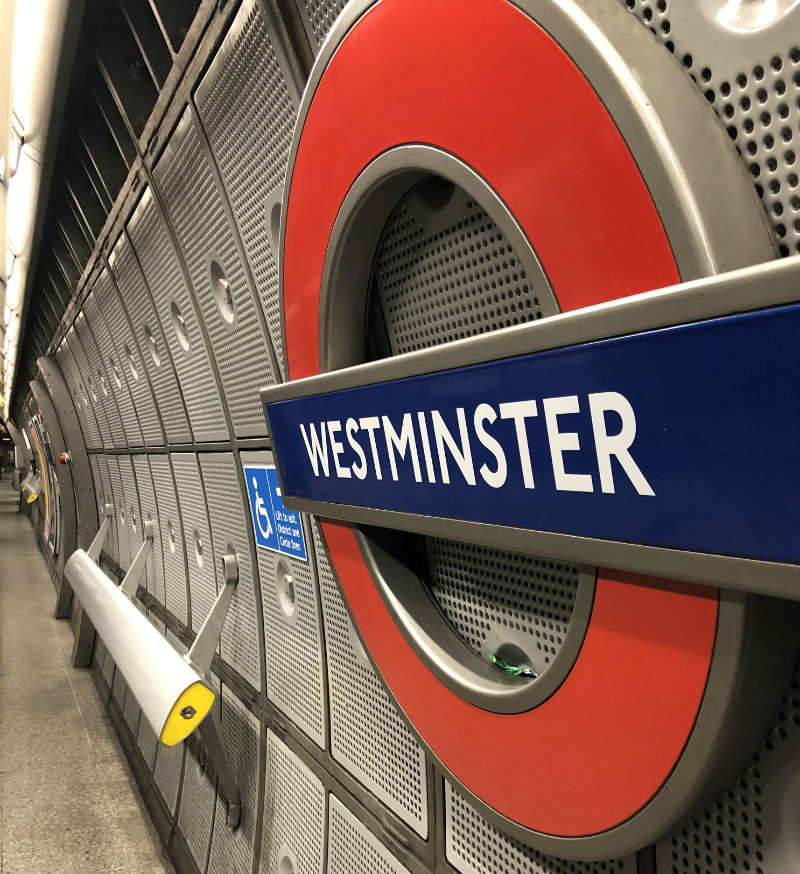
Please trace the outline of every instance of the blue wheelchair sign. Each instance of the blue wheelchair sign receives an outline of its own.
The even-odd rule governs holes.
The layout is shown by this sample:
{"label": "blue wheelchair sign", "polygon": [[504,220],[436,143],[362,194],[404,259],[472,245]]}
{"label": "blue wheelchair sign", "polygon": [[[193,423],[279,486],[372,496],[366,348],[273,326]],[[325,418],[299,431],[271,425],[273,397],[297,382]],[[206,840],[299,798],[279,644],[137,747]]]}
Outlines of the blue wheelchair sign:
{"label": "blue wheelchair sign", "polygon": [[306,561],[307,557],[301,520],[299,512],[285,509],[283,502],[275,465],[261,465],[245,465],[243,468],[247,486],[255,537],[257,546],[298,559]]}

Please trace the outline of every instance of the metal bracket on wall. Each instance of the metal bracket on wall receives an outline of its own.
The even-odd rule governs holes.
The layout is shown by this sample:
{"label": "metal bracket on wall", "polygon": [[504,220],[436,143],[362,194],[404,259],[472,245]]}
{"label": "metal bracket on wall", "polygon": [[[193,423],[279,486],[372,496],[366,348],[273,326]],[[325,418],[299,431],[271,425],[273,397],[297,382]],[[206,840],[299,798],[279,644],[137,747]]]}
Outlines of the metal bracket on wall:
{"label": "metal bracket on wall", "polygon": [[111,520],[114,516],[114,505],[109,503],[104,505],[104,514],[101,526],[99,530],[88,549],[87,554],[95,563],[99,562],[102,549],[110,524]]}
{"label": "metal bracket on wall", "polygon": [[[225,586],[219,593],[205,621],[185,658],[194,669],[206,676],[210,674],[213,656],[220,639],[227,612],[239,579],[238,557],[229,554],[222,557],[221,561]],[[241,794],[231,767],[224,742],[218,705],[215,704],[208,716],[198,727],[209,756],[214,764],[222,790],[227,801],[226,824],[231,830],[237,829],[241,820]]]}
{"label": "metal bracket on wall", "polygon": [[139,583],[144,574],[147,560],[153,544],[155,533],[155,524],[148,519],[144,524],[144,541],[140,547],[129,569],[119,587],[131,600],[135,600]]}

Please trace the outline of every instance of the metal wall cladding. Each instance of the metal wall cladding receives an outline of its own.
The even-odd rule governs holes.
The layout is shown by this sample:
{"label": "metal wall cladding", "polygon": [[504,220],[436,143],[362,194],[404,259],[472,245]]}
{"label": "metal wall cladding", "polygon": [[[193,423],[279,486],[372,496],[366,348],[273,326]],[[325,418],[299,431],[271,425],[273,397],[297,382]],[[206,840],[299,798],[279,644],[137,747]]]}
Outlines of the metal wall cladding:
{"label": "metal wall cladding", "polygon": [[207,499],[202,483],[196,456],[191,453],[177,453],[170,456],[174,473],[182,521],[188,573],[191,608],[191,626],[195,631],[199,631],[213,604],[217,594],[215,560],[207,512]]}
{"label": "metal wall cladding", "polygon": [[137,741],[137,746],[142,756],[149,771],[152,773],[155,768],[157,755],[159,747],[158,737],[143,714],[140,720]]}
{"label": "metal wall cladding", "polygon": [[328,798],[329,807],[328,826],[327,869],[328,874],[349,874],[349,872],[372,872],[372,874],[410,874],[409,870],[380,842],[364,824],[332,794]]}
{"label": "metal wall cladding", "polygon": [[268,350],[270,341],[262,329],[258,307],[245,272],[191,113],[187,108],[153,174],[176,233],[200,304],[236,436],[264,435],[266,427],[259,395],[259,389],[276,382]]}
{"label": "metal wall cladding", "polygon": [[163,538],[154,488],[147,455],[134,455],[132,459],[141,508],[141,521],[139,527],[144,538],[144,523],[151,520],[155,527],[153,540],[146,564],[146,574],[143,582],[149,594],[166,607],[166,601],[163,560]]}
{"label": "metal wall cladding", "polygon": [[142,512],[139,498],[138,485],[135,477],[131,455],[124,454],[116,456],[120,471],[120,475],[126,500],[124,523],[128,531],[130,554],[131,563],[145,540],[142,525]]}
{"label": "metal wall cladding", "polygon": [[222,691],[222,731],[232,771],[241,793],[241,824],[234,833],[226,824],[226,805],[221,788],[217,795],[216,808],[208,867],[209,874],[227,874],[231,872],[251,872],[253,865],[254,845],[256,840],[259,785],[265,768],[260,758],[260,723],[224,685]]}
{"label": "metal wall cladding", "polygon": [[123,711],[123,715],[124,721],[130,730],[134,738],[138,737],[139,724],[141,717],[141,710],[135,697],[129,690],[126,696]]}
{"label": "metal wall cladding", "polygon": [[154,303],[127,236],[123,233],[115,246],[109,261],[137,340],[141,354],[143,367],[149,377],[157,406],[157,411],[163,425],[168,444],[191,442],[191,432],[171,353]]}
{"label": "metal wall cladding", "polygon": [[82,310],[96,342],[101,362],[98,366],[103,368],[106,376],[109,393],[116,403],[124,435],[121,440],[117,440],[118,435],[112,425],[116,446],[120,448],[127,446],[143,446],[144,442],[136,411],[112,338],[93,291],[86,299]]}
{"label": "metal wall cladding", "polygon": [[[256,551],[260,581],[266,644],[267,696],[320,746],[325,746],[326,712],[323,674],[324,667],[321,643],[321,620],[318,588],[312,560],[312,538],[308,518],[303,516],[303,527],[309,560],[305,562],[256,546]],[[242,465],[265,465],[273,462],[272,453],[241,453]],[[286,568],[292,576],[293,603],[280,596]],[[247,524],[252,525],[249,511]]]}
{"label": "metal wall cladding", "polygon": [[56,353],[55,357],[66,383],[81,430],[86,449],[98,449],[102,447],[102,440],[99,427],[92,408],[90,404],[85,403],[82,388],[82,379],[69,344],[69,337],[76,337],[72,328],[69,335],[65,337]]}
{"label": "metal wall cladding", "polygon": [[624,858],[597,862],[572,862],[545,855],[509,838],[495,828],[472,807],[447,781],[445,787],[445,841],[446,859],[456,870],[465,874],[496,874],[499,870],[511,874],[618,874],[634,874],[637,870],[636,856],[632,855]]}
{"label": "metal wall cladding", "polygon": [[[93,475],[99,521],[103,520],[106,503],[115,504],[115,496],[111,485],[111,481],[107,459],[105,455],[95,454],[89,454],[89,460]],[[112,518],[102,548],[103,553],[116,562],[119,555],[119,542],[116,518]]]}
{"label": "metal wall cladding", "polygon": [[[185,625],[189,625],[186,555],[184,549],[184,539],[169,457],[165,455],[150,455],[149,464],[157,510],[167,609]],[[143,464],[149,460],[144,458]]]}
{"label": "metal wall cladding", "polygon": [[102,669],[102,675],[110,689],[112,687],[115,668],[115,663],[110,652],[106,647],[104,654]]}
{"label": "metal wall cladding", "polygon": [[797,668],[776,719],[749,764],[711,804],[689,817],[675,830],[656,844],[657,870],[677,874],[693,874],[697,871],[768,872],[795,871],[800,863],[800,833],[797,828],[797,812],[800,806],[800,669]]}
{"label": "metal wall cladding", "polygon": [[228,439],[228,434],[219,393],[211,362],[196,318],[194,305],[187,287],[170,234],[150,189],[146,188],[140,201],[126,226],[147,283],[152,293],[162,331],[170,351],[184,398],[194,440],[200,442]]}
{"label": "metal wall cladding", "polygon": [[329,561],[316,521],[311,521],[323,607],[330,705],[331,755],[391,810],[423,837],[428,835],[428,805],[425,758],[422,749],[409,731],[370,663],[354,630]]}
{"label": "metal wall cladding", "polygon": [[127,692],[127,684],[119,670],[114,670],[113,680],[111,684],[111,698],[121,710],[123,708],[125,699]]}
{"label": "metal wall cladding", "polygon": [[107,271],[103,271],[94,289],[97,304],[103,316],[116,352],[115,362],[117,367],[112,366],[112,378],[115,378],[118,368],[122,381],[126,384],[142,433],[145,446],[164,446],[164,439],[159,417],[144,365],[115,283]]}
{"label": "metal wall cladding", "polygon": [[322,783],[294,753],[272,733],[267,731],[267,755],[261,857],[258,871],[263,872],[292,871],[296,874],[317,874],[323,870],[325,834],[325,795]]}
{"label": "metal wall cladding", "polygon": [[123,570],[127,570],[131,563],[131,542],[129,501],[126,492],[117,455],[107,455],[106,457],[112,489],[114,494],[114,503],[115,509],[113,525],[117,527],[118,545],[117,563]]}
{"label": "metal wall cladding", "polygon": [[239,11],[222,46],[196,92],[195,100],[240,231],[269,330],[281,377],[285,379],[279,293],[278,254],[281,202],[286,169],[301,91],[294,78],[275,23],[254,0],[247,0]]}
{"label": "metal wall cladding", "polygon": [[[105,373],[100,367],[99,353],[82,311],[77,316],[69,335],[71,352],[76,370],[85,387],[92,390],[90,397],[91,412],[94,416],[101,436],[102,447],[107,448],[113,447],[118,439],[113,430],[108,405],[114,401],[108,398],[108,389]],[[122,444],[117,441],[116,445],[126,446],[123,436]],[[113,411],[120,420],[115,405]],[[121,432],[121,422],[118,428]]]}
{"label": "metal wall cladding", "polygon": [[222,590],[225,584],[222,566],[222,555],[234,553],[238,559],[239,579],[223,626],[220,645],[222,658],[256,689],[260,689],[263,662],[257,624],[258,620],[260,595],[256,591],[257,582],[254,575],[251,547],[248,535],[249,524],[246,520],[237,466],[231,453],[200,454],[200,467],[205,488],[215,559],[214,566],[217,576],[217,590]]}
{"label": "metal wall cladding", "polygon": [[125,448],[128,444],[119,410],[107,372],[93,334],[83,311],[81,311],[76,318],[74,326],[80,345],[85,353],[88,370],[95,380],[99,405],[98,419],[104,418],[107,423],[108,440],[104,432],[104,445],[108,448]]}
{"label": "metal wall cladding", "polygon": [[318,54],[323,41],[340,13],[347,4],[347,0],[294,0],[301,15],[306,32],[314,54]]}
{"label": "metal wall cladding", "polygon": [[[180,788],[180,780],[183,768],[186,744],[182,742],[170,747],[159,743],[154,772],[154,779],[165,805],[174,817]],[[182,654],[186,653],[186,648],[174,634],[167,629],[166,638],[175,649]]]}

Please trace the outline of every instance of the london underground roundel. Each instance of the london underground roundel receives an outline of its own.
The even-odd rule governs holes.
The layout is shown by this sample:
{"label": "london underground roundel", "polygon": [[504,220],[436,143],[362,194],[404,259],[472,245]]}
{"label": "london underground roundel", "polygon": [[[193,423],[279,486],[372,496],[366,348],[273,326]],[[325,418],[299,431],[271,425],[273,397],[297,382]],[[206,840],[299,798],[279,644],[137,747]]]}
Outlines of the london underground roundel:
{"label": "london underground roundel", "polygon": [[[617,3],[509,2],[505,0],[357,0],[348,4],[315,63],[298,118],[285,195],[281,270],[287,373],[294,380],[629,295],[769,259],[773,252],[754,194],[718,121],[678,66]],[[763,645],[780,610],[763,598],[669,580],[669,565],[659,578],[502,555],[496,550],[323,521],[324,540],[355,624],[393,698],[430,752],[494,824],[543,851],[570,859],[596,859],[630,852],[658,838],[751,752],[764,725],[752,701],[783,681],[783,655]],[[468,611],[480,610],[463,579],[486,580],[513,599],[515,575],[528,567],[549,575],[544,631],[528,638],[514,619],[494,633],[491,653],[470,638]],[[424,580],[425,567],[445,553],[456,570],[448,586]],[[417,270],[414,305],[404,311],[398,275]],[[526,653],[526,640],[544,642],[549,655]],[[453,602],[460,597],[464,608],[461,626]],[[431,289],[438,283],[450,289],[439,298]]]}

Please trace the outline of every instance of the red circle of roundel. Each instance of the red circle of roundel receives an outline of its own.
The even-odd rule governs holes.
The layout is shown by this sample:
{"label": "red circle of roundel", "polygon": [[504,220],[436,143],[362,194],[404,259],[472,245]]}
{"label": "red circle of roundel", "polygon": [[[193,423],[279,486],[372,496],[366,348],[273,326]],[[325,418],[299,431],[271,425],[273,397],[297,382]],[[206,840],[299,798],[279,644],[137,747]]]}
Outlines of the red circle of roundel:
{"label": "red circle of roundel", "polygon": [[[564,311],[680,281],[670,246],[645,184],[617,128],[595,92],[566,54],[538,25],[505,0],[381,0],[359,19],[336,49],[318,85],[303,125],[291,179],[283,256],[286,347],[291,379],[319,373],[318,322],[321,279],[327,244],[340,205],[356,177],[380,153],[402,143],[429,143],[455,154],[482,175],[507,204],[536,249]],[[326,522],[322,527],[344,593],[369,650],[398,703],[442,764],[482,801],[528,829],[564,837],[591,835],[613,828],[640,810],[656,793],[676,763],[689,736],[702,699],[713,649],[718,602],[713,590],[601,570],[587,636],[573,670],[555,694],[535,710],[516,715],[491,714],[463,701],[432,676],[395,626],[374,587],[348,526]]]}

